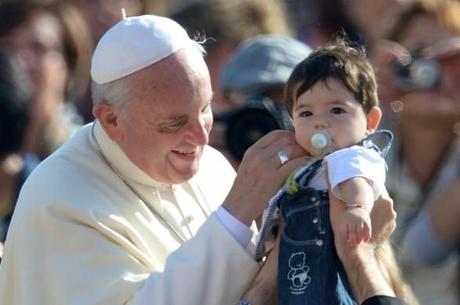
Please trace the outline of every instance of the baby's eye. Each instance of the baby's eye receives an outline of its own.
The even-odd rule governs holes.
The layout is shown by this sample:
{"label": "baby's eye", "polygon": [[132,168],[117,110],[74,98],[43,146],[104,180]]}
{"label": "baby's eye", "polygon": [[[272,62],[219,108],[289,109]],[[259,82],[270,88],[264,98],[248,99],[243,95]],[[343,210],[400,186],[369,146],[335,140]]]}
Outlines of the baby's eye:
{"label": "baby's eye", "polygon": [[339,107],[333,107],[330,112],[333,114],[341,114],[346,112],[343,108]]}
{"label": "baby's eye", "polygon": [[298,116],[301,117],[308,117],[312,115],[312,112],[310,111],[303,111],[299,113]]}

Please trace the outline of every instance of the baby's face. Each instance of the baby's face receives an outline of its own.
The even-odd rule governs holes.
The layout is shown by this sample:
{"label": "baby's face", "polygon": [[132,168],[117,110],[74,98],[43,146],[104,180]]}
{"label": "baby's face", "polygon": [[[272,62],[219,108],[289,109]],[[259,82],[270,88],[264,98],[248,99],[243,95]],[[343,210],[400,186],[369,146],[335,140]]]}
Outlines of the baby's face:
{"label": "baby's face", "polygon": [[327,131],[331,138],[331,148],[335,149],[344,148],[358,142],[364,138],[368,129],[368,124],[366,115],[361,105],[357,101],[353,95],[340,81],[333,78],[328,78],[326,82],[322,81],[318,82],[311,88],[299,96],[294,106],[293,113],[293,121],[297,142],[313,156],[317,156],[322,152],[317,149],[313,148],[310,141],[313,133],[319,130]]}

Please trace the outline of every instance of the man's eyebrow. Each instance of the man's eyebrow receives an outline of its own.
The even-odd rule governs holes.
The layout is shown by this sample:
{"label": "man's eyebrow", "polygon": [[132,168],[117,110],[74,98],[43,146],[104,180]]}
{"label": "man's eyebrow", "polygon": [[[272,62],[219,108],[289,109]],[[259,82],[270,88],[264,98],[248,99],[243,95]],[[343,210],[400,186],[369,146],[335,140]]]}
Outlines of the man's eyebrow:
{"label": "man's eyebrow", "polygon": [[155,126],[160,125],[164,125],[168,124],[175,123],[187,120],[188,116],[189,115],[183,114],[181,115],[173,115],[165,117],[161,116],[155,117],[157,118],[152,119],[148,122],[149,124]]}
{"label": "man's eyebrow", "polygon": [[179,114],[181,115],[177,114],[179,115],[172,115],[164,118],[164,120],[180,120],[188,117],[188,115],[186,114]]}

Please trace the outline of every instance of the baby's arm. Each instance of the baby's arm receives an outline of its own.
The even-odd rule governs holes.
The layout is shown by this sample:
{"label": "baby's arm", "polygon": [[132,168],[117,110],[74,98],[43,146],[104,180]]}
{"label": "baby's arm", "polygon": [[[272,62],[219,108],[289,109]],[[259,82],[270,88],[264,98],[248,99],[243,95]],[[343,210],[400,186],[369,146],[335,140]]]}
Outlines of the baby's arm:
{"label": "baby's arm", "polygon": [[328,181],[331,189],[330,196],[334,196],[347,204],[338,206],[331,205],[331,209],[335,209],[337,213],[332,213],[337,219],[338,226],[335,233],[354,244],[369,240],[371,233],[371,226],[369,214],[372,209],[374,201],[379,195],[385,179],[385,162],[377,152],[372,150],[356,146],[336,151],[325,158],[327,166]]}
{"label": "baby's arm", "polygon": [[338,214],[339,233],[343,239],[344,238],[353,244],[359,244],[361,241],[368,242],[371,235],[371,227],[370,214],[373,204],[374,196],[372,187],[366,179],[362,177],[354,177],[339,184],[338,187],[343,201],[345,201],[346,205],[338,208],[343,209],[343,212]]}

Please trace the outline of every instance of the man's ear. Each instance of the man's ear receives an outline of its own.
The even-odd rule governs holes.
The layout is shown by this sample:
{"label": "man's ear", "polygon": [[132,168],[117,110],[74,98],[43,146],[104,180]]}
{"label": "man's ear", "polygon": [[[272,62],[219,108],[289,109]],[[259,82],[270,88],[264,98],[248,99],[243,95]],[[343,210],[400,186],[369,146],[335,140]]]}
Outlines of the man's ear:
{"label": "man's ear", "polygon": [[92,111],[93,116],[97,119],[103,128],[106,133],[113,141],[118,142],[122,139],[122,132],[120,126],[120,118],[119,114],[115,111],[114,106],[104,102],[98,103],[93,106]]}
{"label": "man's ear", "polygon": [[377,128],[381,120],[382,116],[382,112],[380,108],[380,107],[375,106],[371,108],[367,115],[367,130],[370,132],[374,132]]}

